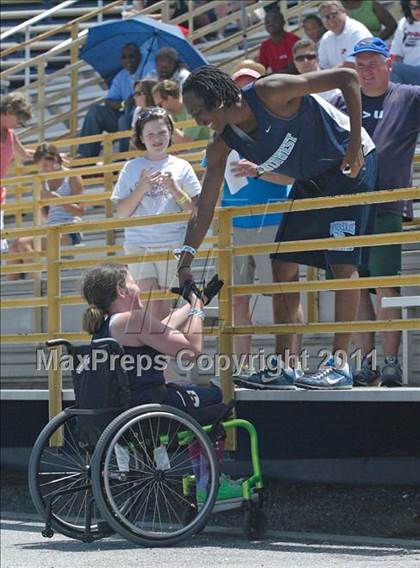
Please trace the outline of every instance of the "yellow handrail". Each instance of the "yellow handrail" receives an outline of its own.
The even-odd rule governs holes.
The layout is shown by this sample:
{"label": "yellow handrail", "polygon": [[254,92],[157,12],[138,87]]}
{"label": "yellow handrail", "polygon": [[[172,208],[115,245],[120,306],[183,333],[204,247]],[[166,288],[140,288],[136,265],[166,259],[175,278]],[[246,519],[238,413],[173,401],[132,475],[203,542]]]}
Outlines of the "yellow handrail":
{"label": "yellow handrail", "polygon": [[[231,224],[234,213],[255,215],[255,211],[244,211],[233,207],[218,210],[219,222],[218,246],[209,251],[198,251],[197,258],[217,256],[219,275],[226,282],[219,299],[219,328],[205,329],[205,332],[214,335],[218,334],[220,339],[220,350],[228,356],[232,355],[232,335],[255,334],[310,333],[328,333],[344,331],[363,331],[420,329],[420,319],[384,321],[345,322],[325,323],[312,322],[305,324],[280,324],[264,326],[232,326],[232,299],[235,294],[270,293],[287,293],[293,291],[341,290],[354,288],[383,287],[391,285],[413,286],[420,284],[420,275],[411,275],[377,278],[362,278],[358,280],[339,280],[324,282],[312,281],[250,286],[236,286],[231,284],[232,254],[254,254],[279,250],[283,252],[295,250],[314,250],[352,245],[363,246],[375,246],[392,243],[420,242],[420,231],[351,237],[322,239],[247,246],[231,246]],[[23,335],[9,334],[2,336],[3,343],[26,343],[43,341],[48,337],[62,336],[71,340],[88,340],[87,335],[82,333],[62,333],[60,323],[60,310],[62,305],[73,305],[81,302],[81,298],[76,295],[62,299],[60,292],[60,271],[70,268],[84,267],[97,264],[98,258],[79,260],[61,260],[60,236],[74,230],[74,226],[59,225],[32,228],[32,235],[48,234],[47,262],[7,266],[1,272],[8,273],[15,271],[48,271],[47,303],[44,298],[26,299],[20,306],[39,308],[48,305],[48,332]],[[188,218],[188,212],[149,218],[109,219],[78,224],[78,229],[89,230],[99,229],[106,230],[136,225],[163,223]],[[403,188],[398,190],[343,196],[346,205],[401,199],[402,194],[411,198],[420,196],[420,188]],[[61,409],[61,370],[49,370],[50,416],[54,415]],[[338,202],[326,197],[302,200],[298,210],[320,208],[323,202],[328,207],[337,206]],[[226,399],[231,397],[233,391],[231,378],[227,371],[222,373],[222,384]],[[114,262],[124,263],[138,261],[138,255],[122,255],[112,258]],[[28,228],[19,228],[4,232],[1,236],[17,236],[28,232]],[[167,252],[144,255],[145,260],[167,259]],[[7,299],[5,305],[6,309],[16,307],[21,301],[17,299]],[[279,209],[279,204],[271,204],[264,209],[270,213]],[[35,176],[34,183],[39,185],[41,176]],[[102,166],[109,169],[113,165]],[[52,174],[43,174],[48,178]]]}

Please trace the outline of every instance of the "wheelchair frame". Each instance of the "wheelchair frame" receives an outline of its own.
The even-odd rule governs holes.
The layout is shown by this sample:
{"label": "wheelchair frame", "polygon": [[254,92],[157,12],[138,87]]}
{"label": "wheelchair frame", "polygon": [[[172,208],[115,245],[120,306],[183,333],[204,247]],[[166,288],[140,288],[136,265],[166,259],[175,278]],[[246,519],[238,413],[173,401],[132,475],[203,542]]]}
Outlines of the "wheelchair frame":
{"label": "wheelchair frame", "polygon": [[[167,546],[176,544],[199,532],[204,528],[211,513],[241,507],[244,513],[244,532],[250,538],[263,538],[266,528],[266,519],[263,509],[263,485],[258,452],[258,439],[255,427],[248,421],[235,418],[220,422],[225,430],[241,428],[248,433],[253,474],[242,482],[242,497],[228,506],[218,498],[219,470],[212,437],[216,424],[202,426],[191,416],[176,408],[158,404],[148,404],[130,408],[117,416],[103,431],[93,451],[81,445],[77,438],[77,417],[93,411],[74,407],[67,408],[48,423],[40,433],[32,450],[29,467],[29,487],[35,507],[45,522],[42,536],[49,538],[56,532],[88,543],[116,533],[137,544],[148,546]],[[190,450],[194,442],[199,443],[200,455],[207,465],[208,477],[203,503],[197,500],[197,489],[199,480],[193,470]],[[63,429],[63,446],[50,446],[51,438],[59,429]],[[128,459],[128,469],[123,471],[118,461],[117,446],[123,449],[123,461]],[[52,340],[47,346],[67,345],[73,347],[65,340]],[[160,495],[165,506],[162,511],[155,504]],[[155,506],[149,505],[149,497],[154,492]],[[164,455],[163,463],[158,464],[158,452]],[[157,432],[153,431],[152,424],[157,424]],[[158,430],[165,425],[166,432]]]}

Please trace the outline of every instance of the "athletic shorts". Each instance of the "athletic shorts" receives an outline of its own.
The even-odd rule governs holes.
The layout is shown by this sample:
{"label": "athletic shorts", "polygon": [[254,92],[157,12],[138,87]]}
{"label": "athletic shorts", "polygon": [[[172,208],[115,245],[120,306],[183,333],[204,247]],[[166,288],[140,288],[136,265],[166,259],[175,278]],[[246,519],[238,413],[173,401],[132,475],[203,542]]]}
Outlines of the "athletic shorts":
{"label": "athletic shorts", "polygon": [[[245,284],[253,284],[256,275],[261,283],[270,283],[273,281],[271,264],[268,253],[266,254],[256,255],[236,256],[233,258],[234,278],[234,284],[238,285]],[[258,229],[254,228],[233,227],[233,246],[269,243],[273,242],[277,231],[277,225],[268,225]]]}
{"label": "athletic shorts", "polygon": [[[132,276],[137,282],[147,279],[152,278],[156,280],[160,288],[165,289],[178,285],[177,272],[177,261],[170,251],[168,254],[168,260],[156,262],[141,262],[129,264],[129,269]],[[126,244],[124,248],[126,254],[138,254],[140,259],[142,259],[146,253],[159,252],[163,252],[163,249],[154,249],[146,248],[136,245],[132,245]]]}
{"label": "athletic shorts", "polygon": [[188,397],[195,408],[203,408],[221,403],[223,399],[223,394],[220,388],[213,384],[207,387],[194,385],[193,384],[180,386],[176,384],[175,388],[171,388],[171,382],[166,385],[155,387],[151,387],[147,389],[141,389],[132,390],[131,401],[131,406],[153,403],[165,404],[186,411],[188,410]]}
{"label": "athletic shorts", "polygon": [[[401,274],[402,260],[402,246],[398,244],[393,245],[371,247],[369,259],[368,269],[361,271],[360,276],[366,276],[376,277],[385,276],[393,276]],[[383,211],[385,212],[377,212],[374,224],[374,234],[389,233],[395,232],[399,234],[402,230],[402,218],[399,214]]]}
{"label": "athletic shorts", "polygon": [[[282,242],[334,237],[357,236],[368,234],[371,223],[371,207],[366,205],[330,209],[310,210],[284,214],[275,238],[275,242]],[[350,178],[344,175],[338,166],[311,180],[295,181],[288,199],[298,199],[351,194],[375,190],[377,175],[377,158],[376,151],[372,151],[365,159],[365,163],[357,178]],[[368,267],[368,247],[362,247],[356,248],[351,246],[327,250],[284,253],[275,253],[271,255],[272,260],[279,260],[326,269],[329,265],[340,264],[346,264]]]}

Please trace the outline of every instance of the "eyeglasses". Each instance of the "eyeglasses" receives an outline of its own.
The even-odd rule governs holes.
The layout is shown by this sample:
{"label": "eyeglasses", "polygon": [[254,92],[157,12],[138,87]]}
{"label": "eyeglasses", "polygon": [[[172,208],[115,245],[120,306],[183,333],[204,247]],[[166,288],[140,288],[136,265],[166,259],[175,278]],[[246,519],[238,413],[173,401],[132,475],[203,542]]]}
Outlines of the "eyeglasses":
{"label": "eyeglasses", "polygon": [[317,57],[317,55],[313,53],[309,54],[304,54],[298,55],[294,57],[294,60],[298,62],[302,62],[306,60],[310,61],[316,59]]}
{"label": "eyeglasses", "polygon": [[134,94],[134,96],[141,96],[145,94],[143,91],[135,91]]}
{"label": "eyeglasses", "polygon": [[409,7],[411,11],[416,11],[420,10],[420,5],[415,5],[409,4]]}
{"label": "eyeglasses", "polygon": [[321,18],[322,20],[326,20],[328,21],[337,17],[339,13],[338,11],[333,11],[328,14],[323,16],[321,14]]}

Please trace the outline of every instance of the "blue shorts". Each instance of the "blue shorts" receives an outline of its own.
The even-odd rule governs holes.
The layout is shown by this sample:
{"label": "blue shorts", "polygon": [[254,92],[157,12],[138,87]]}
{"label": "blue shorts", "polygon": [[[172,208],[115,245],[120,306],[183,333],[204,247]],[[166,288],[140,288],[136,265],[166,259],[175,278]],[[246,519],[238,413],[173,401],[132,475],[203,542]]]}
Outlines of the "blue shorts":
{"label": "blue shorts", "polygon": [[165,404],[185,411],[189,410],[187,402],[192,403],[195,408],[203,408],[221,403],[223,399],[223,394],[220,388],[215,385],[204,387],[193,385],[180,386],[176,385],[176,388],[171,388],[171,383],[145,389],[132,391],[131,404],[133,406],[144,404],[154,403]]}
{"label": "blue shorts", "polygon": [[[372,226],[372,208],[368,205],[358,205],[356,206],[302,211],[284,214],[275,238],[275,242],[295,241],[333,237],[358,236],[370,233]],[[297,181],[293,185],[289,198],[293,200],[298,199],[351,194],[371,191],[375,189],[377,177],[377,157],[375,149],[365,157],[365,162],[357,178],[350,178],[344,175],[338,166],[311,180]],[[351,246],[338,249],[284,253],[272,253],[271,259],[318,267],[325,269],[334,264],[348,264],[363,267],[367,266],[369,255],[369,247],[356,248]]]}

